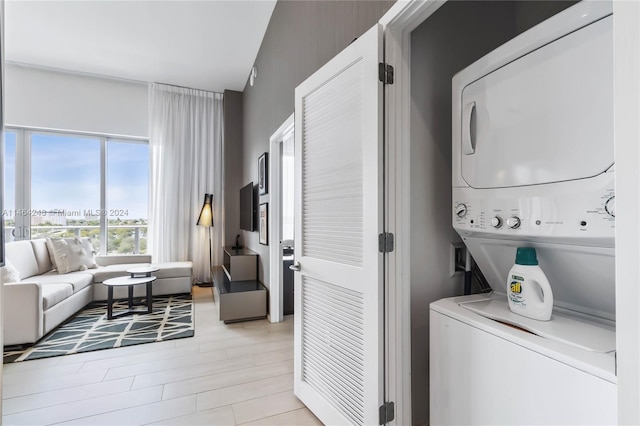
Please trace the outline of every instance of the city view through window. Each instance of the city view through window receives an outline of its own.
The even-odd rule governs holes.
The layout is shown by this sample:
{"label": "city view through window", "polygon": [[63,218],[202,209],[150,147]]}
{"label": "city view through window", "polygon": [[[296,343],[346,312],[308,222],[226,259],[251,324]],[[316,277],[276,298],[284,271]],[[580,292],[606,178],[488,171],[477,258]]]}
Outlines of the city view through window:
{"label": "city view through window", "polygon": [[148,144],[144,142],[89,136],[10,130],[5,133],[5,158],[4,206],[5,236],[7,241],[48,237],[89,237],[97,253],[120,254],[146,253],[147,233],[149,157]]}

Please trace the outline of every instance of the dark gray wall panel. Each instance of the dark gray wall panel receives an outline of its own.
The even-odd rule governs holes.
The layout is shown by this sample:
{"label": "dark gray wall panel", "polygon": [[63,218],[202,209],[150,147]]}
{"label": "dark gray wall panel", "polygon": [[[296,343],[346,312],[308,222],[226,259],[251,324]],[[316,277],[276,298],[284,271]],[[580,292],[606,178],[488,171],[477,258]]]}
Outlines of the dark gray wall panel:
{"label": "dark gray wall panel", "polygon": [[429,303],[442,298],[462,294],[462,275],[449,278],[449,243],[461,241],[451,226],[451,80],[453,75],[515,35],[515,7],[511,2],[456,2],[445,4],[412,33],[411,62],[412,104],[411,109],[411,275],[412,381],[412,424],[428,424],[429,418]]}
{"label": "dark gray wall panel", "polygon": [[[257,74],[254,86],[247,85],[244,92],[243,127],[243,185],[251,181],[257,183],[258,156],[269,151],[269,138],[289,116],[293,112],[295,87],[347,46],[354,39],[373,26],[394,2],[390,1],[279,1],[275,8],[256,60]],[[259,244],[258,232],[241,231],[246,246],[260,254],[259,279],[269,286],[269,247]],[[271,201],[268,194],[259,198],[259,203]]]}
{"label": "dark gray wall panel", "polygon": [[573,0],[559,1],[520,0],[516,4],[516,28],[519,33],[525,31],[557,13],[578,2]]}
{"label": "dark gray wall panel", "polygon": [[235,241],[235,236],[240,233],[239,220],[239,191],[242,186],[243,179],[242,170],[243,165],[242,160],[242,127],[243,93],[229,90],[225,90],[224,95],[224,216],[224,245],[233,245]]}

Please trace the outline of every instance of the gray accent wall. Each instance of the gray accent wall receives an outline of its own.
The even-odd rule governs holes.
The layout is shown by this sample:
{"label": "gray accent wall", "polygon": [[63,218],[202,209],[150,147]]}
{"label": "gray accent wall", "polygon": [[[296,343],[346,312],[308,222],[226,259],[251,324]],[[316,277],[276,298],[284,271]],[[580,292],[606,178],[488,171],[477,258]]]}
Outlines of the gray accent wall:
{"label": "gray accent wall", "polygon": [[[411,33],[411,169],[411,276],[412,406],[412,424],[429,424],[429,303],[442,298],[463,294],[463,275],[449,276],[449,244],[461,240],[452,227],[451,175],[452,91],[451,80],[456,73],[525,30],[572,4],[564,2],[451,1],[444,5]],[[464,395],[459,395],[460,404],[466,403]]]}
{"label": "gray accent wall", "polygon": [[224,143],[223,147],[224,163],[224,187],[223,202],[224,220],[218,223],[224,223],[223,245],[234,245],[236,236],[239,232],[240,215],[239,210],[239,190],[243,186],[242,127],[243,93],[225,89],[223,106],[224,110]]}
{"label": "gray accent wall", "polygon": [[[244,93],[243,120],[243,161],[242,186],[252,181],[257,184],[258,157],[269,150],[269,139],[294,110],[294,88],[376,23],[395,1],[278,1],[275,8],[255,62],[257,73],[254,86],[246,85]],[[240,231],[245,246],[259,254],[259,279],[269,287],[269,247],[259,244],[259,237],[257,232]],[[259,196],[259,203],[270,202],[270,194]],[[278,244],[278,241],[269,241],[269,244]]]}
{"label": "gray accent wall", "polygon": [[520,33],[534,26],[548,18],[576,3],[578,3],[578,0],[552,1],[526,0],[521,0],[516,3],[516,30]]}
{"label": "gray accent wall", "polygon": [[[455,73],[513,36],[514,7],[506,3],[468,2],[451,2],[443,6],[411,34],[411,169],[411,275],[412,407],[412,424],[429,424],[429,303],[443,298],[462,294],[463,275],[449,277],[449,243],[461,241],[451,224],[451,79]],[[461,31],[465,26],[468,32]]]}

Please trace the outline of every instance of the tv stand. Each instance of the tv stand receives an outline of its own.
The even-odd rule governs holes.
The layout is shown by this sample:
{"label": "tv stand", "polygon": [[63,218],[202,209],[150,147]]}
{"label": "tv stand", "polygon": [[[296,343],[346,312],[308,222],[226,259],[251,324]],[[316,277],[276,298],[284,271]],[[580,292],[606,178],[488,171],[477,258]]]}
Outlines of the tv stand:
{"label": "tv stand", "polygon": [[222,267],[229,281],[236,281],[257,280],[258,254],[246,248],[241,248],[237,249],[232,246],[225,246],[223,249],[223,263]]}
{"label": "tv stand", "polygon": [[218,309],[219,319],[227,323],[267,317],[267,290],[258,280],[257,272],[258,268],[258,254],[246,248],[236,248],[232,246],[224,246],[223,251],[223,266],[214,269],[214,285],[215,297],[218,301]]}

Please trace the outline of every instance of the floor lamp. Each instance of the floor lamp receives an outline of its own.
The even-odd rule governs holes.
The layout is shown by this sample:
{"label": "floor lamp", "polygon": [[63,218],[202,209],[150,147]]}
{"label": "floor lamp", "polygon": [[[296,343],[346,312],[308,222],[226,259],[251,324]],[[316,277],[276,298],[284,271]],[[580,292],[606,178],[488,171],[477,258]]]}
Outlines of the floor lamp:
{"label": "floor lamp", "polygon": [[211,229],[214,225],[213,224],[213,219],[212,202],[213,194],[205,194],[204,203],[201,210],[197,223],[198,226],[204,226],[208,228],[209,244],[209,273],[210,281],[207,283],[198,283],[197,285],[201,287],[213,287],[212,270],[212,254],[211,233]]}

